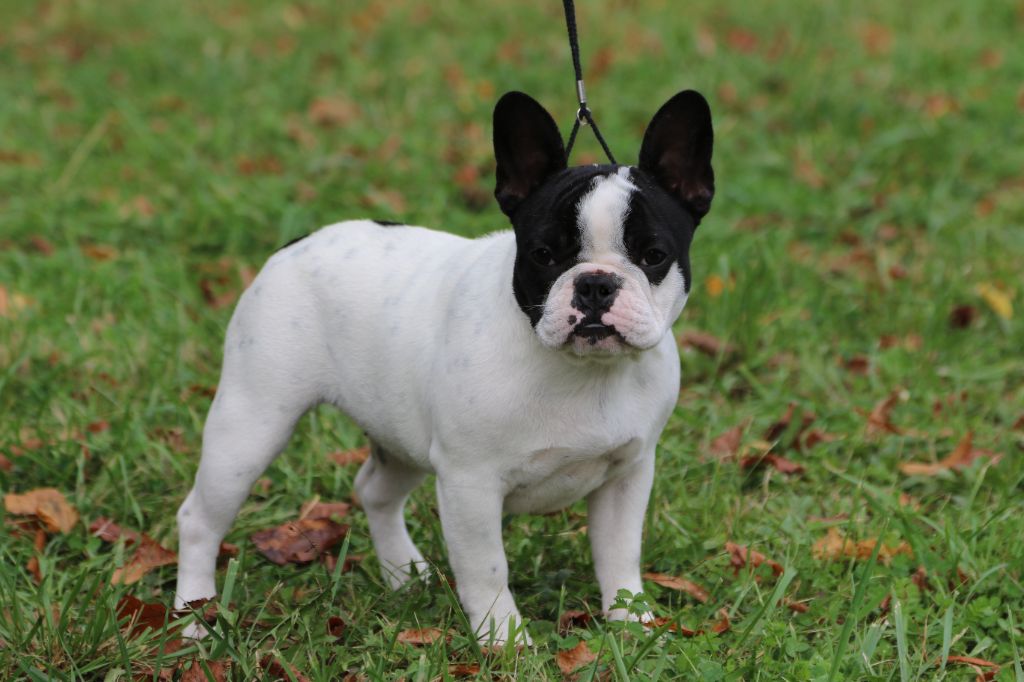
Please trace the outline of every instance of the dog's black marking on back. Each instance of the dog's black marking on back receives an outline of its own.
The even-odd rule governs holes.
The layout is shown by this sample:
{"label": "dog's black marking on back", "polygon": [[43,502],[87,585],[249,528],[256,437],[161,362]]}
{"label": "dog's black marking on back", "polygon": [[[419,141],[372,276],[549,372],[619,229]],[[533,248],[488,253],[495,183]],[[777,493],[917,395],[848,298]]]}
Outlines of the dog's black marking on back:
{"label": "dog's black marking on back", "polygon": [[383,227],[398,226],[404,226],[408,224],[406,223],[386,220],[372,219],[372,221],[378,225]]}
{"label": "dog's black marking on back", "polygon": [[279,247],[278,251],[283,250],[309,237],[313,233],[307,233],[293,239],[289,241],[285,244]]}

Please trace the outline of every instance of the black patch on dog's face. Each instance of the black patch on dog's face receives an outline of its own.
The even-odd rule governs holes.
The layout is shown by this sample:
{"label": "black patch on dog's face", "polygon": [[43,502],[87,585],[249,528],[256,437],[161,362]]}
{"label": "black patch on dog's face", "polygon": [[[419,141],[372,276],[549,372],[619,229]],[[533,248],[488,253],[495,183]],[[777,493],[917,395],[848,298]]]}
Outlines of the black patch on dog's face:
{"label": "black patch on dog's face", "polygon": [[[613,166],[588,166],[563,170],[527,197],[517,208],[512,217],[517,245],[517,252],[513,276],[513,290],[518,304],[535,326],[543,315],[543,305],[554,282],[565,272],[578,263],[581,244],[578,209],[582,197],[592,190],[595,178],[615,171]],[[536,255],[542,249],[550,252],[553,263],[545,264]]]}
{"label": "black patch on dog's face", "polygon": [[386,220],[372,219],[372,222],[380,226],[386,227],[393,226],[403,226],[407,224],[400,222]]}
{"label": "black patch on dog's face", "polygon": [[[645,172],[636,168],[631,168],[630,179],[637,188],[630,196],[629,207],[624,226],[623,239],[629,259],[643,271],[652,285],[659,285],[677,263],[683,275],[685,291],[689,292],[691,284],[691,275],[689,251],[696,227],[692,214],[686,210]],[[667,256],[659,263],[647,263],[652,250],[663,252]]]}

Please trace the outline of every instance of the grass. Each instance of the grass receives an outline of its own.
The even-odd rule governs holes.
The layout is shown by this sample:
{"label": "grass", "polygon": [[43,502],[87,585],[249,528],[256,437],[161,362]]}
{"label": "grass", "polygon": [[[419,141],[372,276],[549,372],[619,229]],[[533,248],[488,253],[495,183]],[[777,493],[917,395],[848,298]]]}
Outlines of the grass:
{"label": "grass", "polygon": [[[997,680],[1023,680],[1024,436],[1013,425],[1024,412],[1021,264],[1024,260],[1024,55],[1017,47],[1024,17],[1018,2],[798,3],[761,7],[733,0],[637,3],[605,0],[578,8],[588,91],[602,129],[620,160],[633,160],[648,117],[676,90],[694,86],[709,96],[715,116],[718,195],[691,252],[697,284],[677,329],[703,329],[739,349],[729,357],[681,351],[684,391],[663,438],[646,531],[644,569],[689,577],[711,592],[706,604],[649,583],[658,612],[707,631],[692,638],[601,622],[562,636],[555,625],[562,610],[599,607],[580,506],[551,517],[509,517],[505,535],[513,585],[536,647],[485,657],[466,634],[455,598],[438,583],[389,594],[379,576],[362,516],[354,511],[347,552],[368,556],[350,573],[270,564],[247,541],[252,532],[291,518],[306,499],[347,499],[355,470],[328,463],[324,454],[361,445],[361,433],[332,410],[311,412],[243,510],[229,537],[242,551],[217,577],[234,584],[200,653],[212,662],[230,660],[238,680],[268,675],[258,661],[271,654],[314,679],[437,679],[461,661],[500,678],[559,679],[555,656],[584,640],[598,657],[578,679],[827,680],[970,680],[975,673],[949,656],[976,656],[1002,665]],[[174,511],[190,485],[225,327],[244,269],[257,267],[277,246],[322,224],[362,216],[403,220],[473,236],[506,226],[491,197],[490,107],[502,90],[524,89],[542,100],[567,129],[575,108],[559,3],[227,2],[53,2],[0,4],[0,286],[0,448],[13,466],[0,474],[4,492],[51,486],[63,491],[85,519],[72,532],[51,537],[40,555],[41,584],[24,567],[35,554],[31,538],[0,532],[0,678],[120,680],[156,674],[162,633],[129,639],[117,623],[115,605],[122,594],[169,604],[174,566],[155,570],[134,586],[109,586],[126,552],[88,535],[86,522],[105,515],[174,547]],[[799,477],[742,468],[709,452],[713,437],[741,423],[749,449],[792,402],[838,439],[785,455],[807,468]],[[878,538],[914,549],[887,562],[819,560],[810,549],[834,525],[853,539]],[[941,460],[967,431],[1003,459],[929,477],[902,475],[899,462]],[[430,485],[415,494],[408,511],[411,533],[443,573],[448,571]],[[781,581],[767,569],[732,571],[725,542],[753,547],[786,567]],[[866,413],[895,390],[898,434],[866,435]],[[420,626],[453,628],[452,639],[419,649],[397,642],[398,631]],[[985,285],[1012,297],[1017,309],[1001,317],[983,295]],[[575,159],[599,161],[598,146],[584,130]],[[707,629],[724,607],[733,626],[719,635]],[[331,615],[348,623],[337,644],[325,627]],[[806,614],[776,604],[782,596],[808,605]],[[956,307],[971,321],[964,329],[949,323]],[[928,572],[930,590],[914,584],[918,566]]]}

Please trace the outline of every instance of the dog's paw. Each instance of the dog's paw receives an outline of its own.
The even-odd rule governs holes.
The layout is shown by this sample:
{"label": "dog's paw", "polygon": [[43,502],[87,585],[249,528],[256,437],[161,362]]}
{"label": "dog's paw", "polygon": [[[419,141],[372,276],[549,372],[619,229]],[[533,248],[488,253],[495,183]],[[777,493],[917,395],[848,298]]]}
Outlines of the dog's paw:
{"label": "dog's paw", "polygon": [[181,633],[182,638],[188,640],[201,640],[205,638],[209,635],[209,629],[204,623],[196,622],[192,622],[184,627]]}

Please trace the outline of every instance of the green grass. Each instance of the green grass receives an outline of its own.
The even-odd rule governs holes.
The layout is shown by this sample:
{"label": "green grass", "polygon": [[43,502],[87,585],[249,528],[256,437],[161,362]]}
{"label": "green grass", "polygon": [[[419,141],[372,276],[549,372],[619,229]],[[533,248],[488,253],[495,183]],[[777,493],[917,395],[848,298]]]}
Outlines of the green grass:
{"label": "green grass", "polygon": [[[598,659],[579,679],[828,680],[972,680],[974,673],[946,656],[978,656],[1003,665],[998,680],[1022,680],[1024,601],[1024,435],[1012,425],[1024,412],[1024,170],[1024,53],[1019,48],[1024,15],[1016,2],[799,2],[763,7],[739,1],[641,2],[580,2],[579,15],[590,102],[614,152],[633,162],[644,126],[658,106],[679,88],[696,87],[708,95],[715,116],[718,195],[692,249],[696,287],[677,329],[702,329],[739,346],[734,360],[681,352],[685,387],[662,442],[645,537],[644,569],[688,576],[713,595],[707,605],[650,584],[657,611],[706,630],[726,608],[732,630],[688,638],[600,622],[563,637],[556,630],[561,609],[600,607],[580,506],[551,517],[508,518],[505,536],[514,590],[534,638],[533,650],[485,658],[466,635],[455,598],[437,583],[390,594],[380,580],[362,515],[353,512],[349,552],[368,556],[352,573],[329,574],[322,566],[277,567],[255,553],[249,534],[292,517],[309,498],[347,499],[355,471],[326,462],[325,453],[361,444],[360,432],[331,409],[312,412],[244,509],[227,539],[241,546],[229,604],[222,604],[215,635],[198,646],[212,660],[231,660],[238,680],[262,676],[256,663],[270,651],[314,679],[338,679],[350,670],[374,679],[447,677],[449,662],[478,663],[498,678],[558,679],[555,654],[585,638]],[[0,318],[0,449],[14,465],[0,476],[4,492],[51,486],[64,491],[85,520],[44,547],[39,586],[24,568],[34,554],[31,538],[0,532],[0,678],[125,680],[159,666],[154,637],[126,639],[113,612],[121,593],[168,604],[173,591],[174,567],[159,569],[129,588],[108,585],[125,552],[87,535],[86,523],[106,515],[174,547],[174,511],[190,487],[208,398],[191,387],[214,386],[230,306],[208,306],[200,282],[225,277],[213,293],[239,289],[239,268],[257,267],[277,246],[324,223],[364,216],[405,220],[473,236],[506,226],[491,194],[490,111],[501,91],[522,88],[538,97],[567,129],[574,111],[573,84],[559,3],[243,1],[0,3],[0,283],[7,292],[8,315]],[[745,443],[757,440],[791,401],[840,439],[786,455],[807,467],[804,476],[745,471],[708,453],[712,437],[750,419]],[[915,554],[884,563],[817,560],[810,547],[835,524],[849,536],[909,543]],[[933,478],[904,477],[899,462],[943,458],[966,431],[1004,458]],[[449,572],[429,484],[409,505],[410,530],[426,554]],[[782,583],[767,570],[732,572],[725,541],[751,546],[786,566]],[[904,391],[892,415],[905,434],[868,438],[865,414],[896,388]],[[452,627],[453,639],[420,649],[395,642],[398,631],[418,626]],[[1000,318],[976,292],[986,282],[1015,295],[1012,317]],[[322,128],[309,118],[318,97],[341,101],[343,125]],[[966,330],[950,327],[950,311],[971,305],[977,316]],[[575,160],[600,161],[600,149],[585,130]],[[336,645],[324,623],[338,614],[350,624]],[[867,375],[847,371],[841,361],[860,355],[870,362]],[[713,298],[704,283],[713,274],[735,284]],[[810,607],[800,614],[776,603],[782,593]],[[934,589],[922,591],[910,578],[923,565]],[[103,419],[111,428],[93,435],[85,427]],[[46,445],[12,455],[34,437]],[[181,448],[166,430],[180,428]]]}

